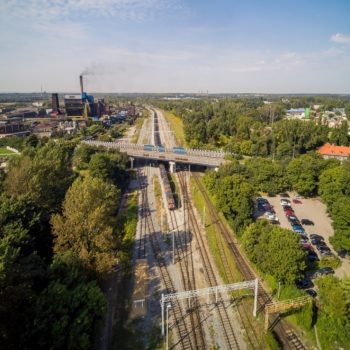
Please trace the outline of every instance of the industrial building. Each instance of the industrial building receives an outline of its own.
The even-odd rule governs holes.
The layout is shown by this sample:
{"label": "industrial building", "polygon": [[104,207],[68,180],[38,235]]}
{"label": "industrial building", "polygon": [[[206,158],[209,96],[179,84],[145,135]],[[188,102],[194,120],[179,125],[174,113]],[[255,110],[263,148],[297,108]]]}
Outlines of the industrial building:
{"label": "industrial building", "polygon": [[64,99],[66,114],[68,116],[82,116],[84,108],[82,96],[80,95],[66,95],[65,94]]}
{"label": "industrial building", "polygon": [[9,136],[13,136],[15,135],[19,136],[23,135],[24,136],[30,133],[28,126],[20,122],[2,121],[0,121],[0,138]]}
{"label": "industrial building", "polygon": [[93,95],[89,95],[84,91],[83,80],[83,76],[80,76],[80,83],[81,95],[65,95],[64,101],[65,105],[66,113],[67,116],[83,117],[100,118],[106,113],[106,105],[103,99],[95,101],[94,97]]}

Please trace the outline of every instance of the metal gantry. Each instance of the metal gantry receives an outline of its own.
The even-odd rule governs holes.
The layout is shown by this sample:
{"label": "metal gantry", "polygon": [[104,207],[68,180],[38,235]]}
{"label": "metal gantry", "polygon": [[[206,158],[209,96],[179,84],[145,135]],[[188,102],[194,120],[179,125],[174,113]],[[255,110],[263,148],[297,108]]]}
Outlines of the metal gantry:
{"label": "metal gantry", "polygon": [[200,289],[167,294],[162,294],[160,302],[161,306],[162,320],[162,335],[164,335],[164,308],[166,304],[174,300],[182,300],[194,298],[204,296],[215,295],[216,303],[218,302],[218,298],[220,293],[229,292],[236,290],[247,289],[254,289],[254,299],[253,316],[256,317],[257,310],[258,288],[258,279],[256,278],[255,280],[247,281],[224,285],[220,285],[207,288]]}

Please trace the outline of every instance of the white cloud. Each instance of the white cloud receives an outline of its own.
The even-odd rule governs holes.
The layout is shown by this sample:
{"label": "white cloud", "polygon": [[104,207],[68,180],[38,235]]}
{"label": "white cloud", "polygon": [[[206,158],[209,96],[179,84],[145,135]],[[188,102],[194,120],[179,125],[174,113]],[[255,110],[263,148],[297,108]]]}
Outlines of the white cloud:
{"label": "white cloud", "polygon": [[350,44],[350,35],[339,33],[335,33],[337,34],[332,35],[331,40],[332,41],[336,43],[343,44]]}
{"label": "white cloud", "polygon": [[145,19],[153,13],[167,8],[176,6],[178,0],[6,0],[0,4],[0,14],[24,18],[33,17],[31,18],[44,19],[66,18],[79,17],[89,15],[105,17],[112,17],[125,18],[133,20],[141,20]]}

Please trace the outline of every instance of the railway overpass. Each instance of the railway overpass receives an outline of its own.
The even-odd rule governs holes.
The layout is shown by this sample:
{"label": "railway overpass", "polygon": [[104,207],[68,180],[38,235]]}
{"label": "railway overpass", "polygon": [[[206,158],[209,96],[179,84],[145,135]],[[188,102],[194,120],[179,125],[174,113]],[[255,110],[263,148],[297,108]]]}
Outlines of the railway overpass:
{"label": "railway overpass", "polygon": [[137,158],[155,160],[166,161],[176,163],[194,164],[211,167],[217,167],[220,165],[229,162],[223,158],[229,153],[227,153],[220,151],[212,151],[196,149],[186,149],[184,154],[175,153],[171,148],[166,148],[161,152],[155,147],[156,150],[149,151],[144,149],[143,145],[138,145],[129,143],[117,142],[108,142],[89,140],[84,140],[83,143],[93,146],[117,149],[128,154],[131,158]]}

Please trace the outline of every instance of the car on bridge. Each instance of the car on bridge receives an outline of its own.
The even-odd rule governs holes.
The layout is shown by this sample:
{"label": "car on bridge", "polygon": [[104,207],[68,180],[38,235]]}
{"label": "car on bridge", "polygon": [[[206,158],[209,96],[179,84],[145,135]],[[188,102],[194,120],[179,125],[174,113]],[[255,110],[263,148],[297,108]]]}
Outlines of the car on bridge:
{"label": "car on bridge", "polygon": [[172,149],[173,153],[180,154],[186,154],[186,150],[182,147],[173,147]]}

